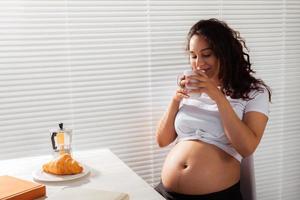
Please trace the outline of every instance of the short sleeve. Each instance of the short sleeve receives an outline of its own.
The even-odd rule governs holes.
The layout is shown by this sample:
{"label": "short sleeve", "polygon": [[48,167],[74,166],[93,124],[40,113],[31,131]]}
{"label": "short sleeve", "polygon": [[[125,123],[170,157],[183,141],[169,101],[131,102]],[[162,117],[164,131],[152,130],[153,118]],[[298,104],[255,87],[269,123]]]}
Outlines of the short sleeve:
{"label": "short sleeve", "polygon": [[268,117],[269,115],[269,106],[270,108],[269,101],[269,94],[267,89],[265,88],[262,89],[264,90],[258,91],[259,90],[251,91],[249,95],[251,99],[248,101],[247,101],[244,112],[245,113],[252,111],[254,111],[262,113]]}

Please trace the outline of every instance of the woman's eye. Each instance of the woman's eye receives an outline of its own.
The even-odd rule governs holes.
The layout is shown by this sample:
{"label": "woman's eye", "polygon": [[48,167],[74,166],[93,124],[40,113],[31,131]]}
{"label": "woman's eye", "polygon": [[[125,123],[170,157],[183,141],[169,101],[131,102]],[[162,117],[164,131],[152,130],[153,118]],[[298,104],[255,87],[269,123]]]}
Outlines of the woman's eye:
{"label": "woman's eye", "polygon": [[211,56],[211,54],[210,54],[201,55],[204,57],[207,58]]}
{"label": "woman's eye", "polygon": [[196,59],[198,57],[195,55],[191,55],[189,56],[193,59]]}

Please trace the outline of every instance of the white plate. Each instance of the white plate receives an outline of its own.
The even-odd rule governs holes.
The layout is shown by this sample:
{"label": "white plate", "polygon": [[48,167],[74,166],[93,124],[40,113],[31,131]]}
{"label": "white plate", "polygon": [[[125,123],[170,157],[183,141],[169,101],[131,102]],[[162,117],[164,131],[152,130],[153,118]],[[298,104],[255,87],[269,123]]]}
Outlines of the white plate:
{"label": "white plate", "polygon": [[32,175],[35,180],[49,182],[59,182],[73,180],[78,179],[82,177],[87,175],[90,171],[88,167],[84,165],[83,166],[83,170],[81,173],[73,175],[56,175],[44,172],[42,169],[39,169],[33,172]]}

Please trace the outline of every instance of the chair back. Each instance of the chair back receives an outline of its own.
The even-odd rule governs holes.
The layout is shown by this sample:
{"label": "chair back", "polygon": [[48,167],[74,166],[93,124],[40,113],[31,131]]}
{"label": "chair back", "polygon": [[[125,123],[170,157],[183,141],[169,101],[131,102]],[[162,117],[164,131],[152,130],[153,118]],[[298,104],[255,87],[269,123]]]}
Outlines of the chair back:
{"label": "chair back", "polygon": [[243,198],[243,200],[256,200],[256,192],[255,175],[254,166],[253,155],[252,155],[248,157],[247,157],[242,160],[241,167],[241,176],[240,181],[241,187],[241,191]]}

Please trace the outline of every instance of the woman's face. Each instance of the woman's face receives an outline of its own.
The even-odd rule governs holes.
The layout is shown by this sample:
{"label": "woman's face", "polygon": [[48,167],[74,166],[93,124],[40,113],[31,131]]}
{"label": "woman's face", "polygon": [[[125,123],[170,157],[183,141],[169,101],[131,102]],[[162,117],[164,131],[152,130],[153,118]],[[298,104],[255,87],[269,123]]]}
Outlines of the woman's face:
{"label": "woman's face", "polygon": [[193,35],[190,40],[189,58],[193,71],[203,70],[209,78],[213,79],[219,86],[218,73],[219,75],[219,61],[210,47],[207,41],[204,37],[197,35]]}

